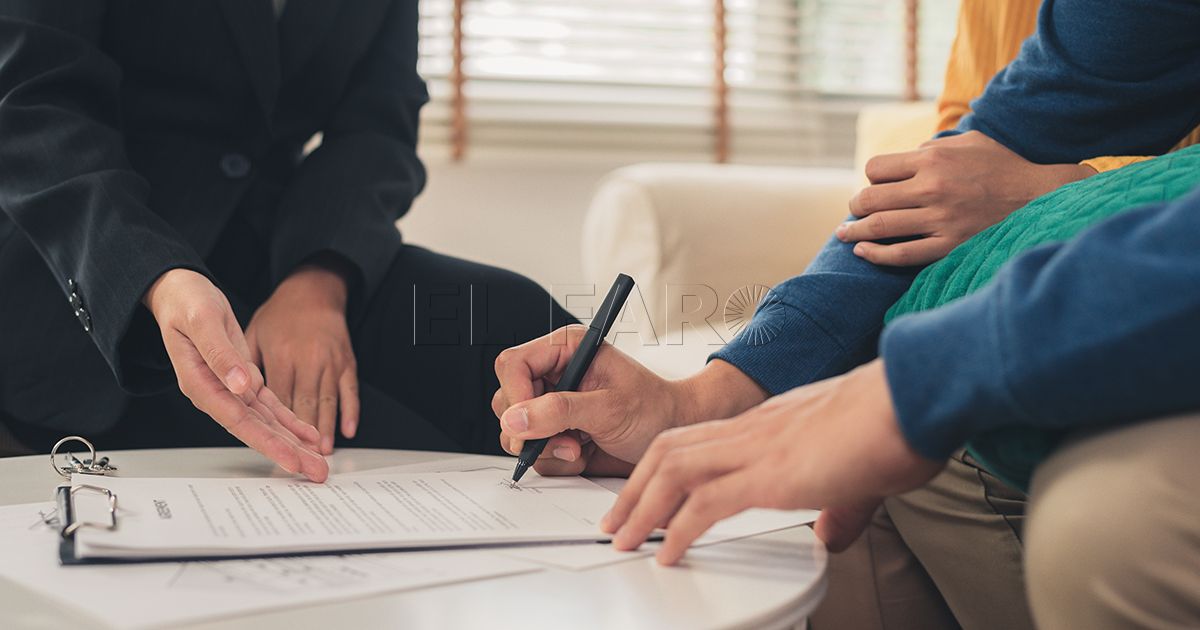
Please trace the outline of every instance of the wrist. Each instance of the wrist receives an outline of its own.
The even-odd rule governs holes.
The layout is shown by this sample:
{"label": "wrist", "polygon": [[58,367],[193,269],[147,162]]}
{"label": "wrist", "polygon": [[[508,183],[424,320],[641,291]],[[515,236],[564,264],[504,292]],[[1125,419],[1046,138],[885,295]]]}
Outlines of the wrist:
{"label": "wrist", "polygon": [[724,360],[716,359],[711,361],[698,373],[682,380],[670,382],[674,409],[672,426],[683,426],[713,420],[733,417],[763,402],[769,397],[769,393],[743,372]]}
{"label": "wrist", "polygon": [[1040,176],[1033,178],[1035,189],[1030,201],[1045,194],[1053,191],[1067,184],[1087,178],[1097,173],[1096,169],[1084,164],[1053,164],[1038,166]]}
{"label": "wrist", "polygon": [[276,293],[289,292],[296,290],[303,296],[318,303],[344,312],[348,298],[348,284],[344,275],[324,265],[317,263],[306,263],[296,268],[276,289]]}
{"label": "wrist", "polygon": [[166,305],[172,292],[171,287],[179,282],[189,280],[191,275],[199,276],[207,281],[202,275],[185,268],[172,268],[159,275],[147,290],[142,299],[142,304],[158,319]]}

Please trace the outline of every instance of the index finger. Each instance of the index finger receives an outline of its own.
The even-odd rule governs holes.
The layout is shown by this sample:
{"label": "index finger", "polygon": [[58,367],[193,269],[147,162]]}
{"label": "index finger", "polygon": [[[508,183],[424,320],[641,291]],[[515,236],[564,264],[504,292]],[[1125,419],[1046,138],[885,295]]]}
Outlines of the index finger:
{"label": "index finger", "polygon": [[[279,409],[290,414],[275,398],[274,403],[268,402],[270,397],[265,395],[271,393],[265,387],[260,391],[265,394],[261,395],[249,405],[267,429],[279,435],[295,449],[299,457],[300,467],[300,472],[311,479],[318,477],[324,479],[328,473],[328,463],[316,451],[316,446],[309,447],[304,438],[288,429],[283,421],[286,416],[280,414]],[[298,424],[304,425],[293,416],[292,420]]]}
{"label": "index finger", "polygon": [[848,206],[852,215],[859,218],[883,211],[909,209],[922,207],[927,201],[927,193],[914,184],[915,179],[896,182],[874,184],[861,190],[850,199]]}
{"label": "index finger", "polygon": [[582,337],[586,328],[580,325],[573,325],[558,330],[523,344],[504,351],[496,359],[495,368],[503,396],[509,406],[532,399],[536,396],[534,381],[554,374],[562,370]]}
{"label": "index finger", "polygon": [[745,466],[750,457],[745,449],[727,445],[724,440],[710,440],[705,442],[676,449],[669,454],[670,460],[660,465],[658,473],[648,482],[629,515],[614,537],[613,544],[617,549],[626,550],[636,549],[661,524],[671,522],[683,503],[696,488],[719,476],[726,475]]}
{"label": "index finger", "polygon": [[284,429],[298,438],[304,444],[315,449],[319,442],[320,434],[316,428],[299,420],[294,414],[278,397],[269,387],[264,386],[259,391],[257,400],[261,402]]}
{"label": "index finger", "polygon": [[756,467],[721,476],[701,486],[687,498],[667,527],[665,539],[656,556],[660,564],[673,565],[681,558],[693,542],[719,521],[754,506],[751,496],[764,480],[756,478]]}
{"label": "index finger", "polygon": [[[288,472],[303,472],[310,480],[321,482],[329,475],[327,463],[289,438],[267,426],[266,422],[238,396],[228,390],[211,370],[196,347],[181,333],[174,331],[164,337],[165,347],[178,375],[181,387],[196,407],[211,417],[239,440],[267,457]],[[312,456],[321,461],[313,461]]]}
{"label": "index finger", "polygon": [[917,158],[918,152],[913,151],[885,154],[874,156],[866,162],[864,171],[867,178],[872,184],[876,184],[899,181],[911,178],[916,174],[918,169]]}
{"label": "index finger", "polygon": [[635,468],[610,511],[601,521],[602,531],[613,533],[624,524],[639,501],[646,487],[654,477],[662,460],[672,449],[717,437],[723,435],[733,423],[728,420],[711,421],[685,428],[665,432],[657,437]]}

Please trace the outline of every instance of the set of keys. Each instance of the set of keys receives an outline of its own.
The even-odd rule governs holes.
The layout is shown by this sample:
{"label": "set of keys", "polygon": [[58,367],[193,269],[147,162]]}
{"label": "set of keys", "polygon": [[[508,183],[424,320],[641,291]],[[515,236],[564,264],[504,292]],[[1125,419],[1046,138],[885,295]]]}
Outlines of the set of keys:
{"label": "set of keys", "polygon": [[[118,469],[111,465],[108,457],[98,457],[94,446],[88,439],[78,436],[67,436],[58,441],[52,449],[50,456],[51,465],[57,474],[69,480],[73,474],[105,475]],[[61,455],[67,465],[60,465],[58,461],[59,451],[64,445],[72,442],[79,442],[85,445],[89,452],[89,456],[82,460],[69,450]]]}

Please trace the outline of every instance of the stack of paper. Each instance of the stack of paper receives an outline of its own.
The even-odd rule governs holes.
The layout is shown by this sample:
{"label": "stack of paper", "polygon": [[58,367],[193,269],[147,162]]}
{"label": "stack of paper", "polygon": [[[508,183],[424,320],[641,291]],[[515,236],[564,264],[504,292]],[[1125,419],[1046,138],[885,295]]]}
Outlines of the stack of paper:
{"label": "stack of paper", "polygon": [[[469,472],[412,473],[331,477],[324,485],[289,479],[157,479],[85,477],[74,481],[110,489],[118,498],[116,529],[81,528],[75,536],[76,559],[164,559],[237,557],[326,552],[444,548],[555,542],[594,542],[605,539],[598,529],[598,521],[610,507],[614,496],[607,490],[580,477],[547,478],[532,476],[520,486],[512,486],[504,473],[491,468]],[[75,499],[78,520],[105,522],[107,505],[99,496],[80,492]]]}
{"label": "stack of paper", "polygon": [[[85,477],[78,482],[108,487],[118,494],[118,530],[111,532],[85,528],[77,533],[90,559],[263,555],[332,548],[375,549],[494,545],[498,548],[148,563],[63,567],[56,560],[60,538],[56,530],[40,524],[40,515],[53,511],[52,503],[0,507],[0,576],[122,627],[152,627],[272,609],[535,571],[538,564],[556,569],[582,570],[645,557],[654,551],[653,543],[636,552],[617,552],[609,545],[581,544],[511,545],[529,541],[600,540],[596,521],[610,506],[624,480],[526,477],[518,491],[507,484],[511,468],[477,457],[459,457],[336,476],[325,486],[287,479],[152,479]],[[817,512],[752,510],[722,522],[696,543],[706,545],[810,522]],[[108,514],[103,496],[80,491],[74,499],[80,520],[104,522]]]}
{"label": "stack of paper", "polygon": [[539,570],[534,565],[494,554],[469,551],[430,551],[330,556],[290,557],[236,560],[61,566],[56,559],[60,537],[56,529],[42,525],[41,516],[53,513],[53,503],[0,506],[0,577],[50,598],[82,615],[104,620],[106,624],[127,629],[172,626],[187,622],[321,603]]}

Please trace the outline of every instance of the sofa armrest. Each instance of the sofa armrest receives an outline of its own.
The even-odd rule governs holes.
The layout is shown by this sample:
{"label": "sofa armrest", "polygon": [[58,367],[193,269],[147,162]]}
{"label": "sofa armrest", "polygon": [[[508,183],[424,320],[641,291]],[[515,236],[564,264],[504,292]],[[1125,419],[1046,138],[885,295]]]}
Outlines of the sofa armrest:
{"label": "sofa armrest", "polygon": [[[724,323],[725,308],[742,288],[769,287],[802,271],[847,214],[847,201],[856,189],[857,177],[850,169],[762,167],[731,165],[647,163],[618,169],[602,180],[586,216],[582,252],[585,277],[602,292],[620,271],[634,276],[654,331],[663,343],[681,339],[680,327],[697,327],[696,313],[702,313],[726,341],[732,336]],[[712,350],[701,348],[697,356]]]}

